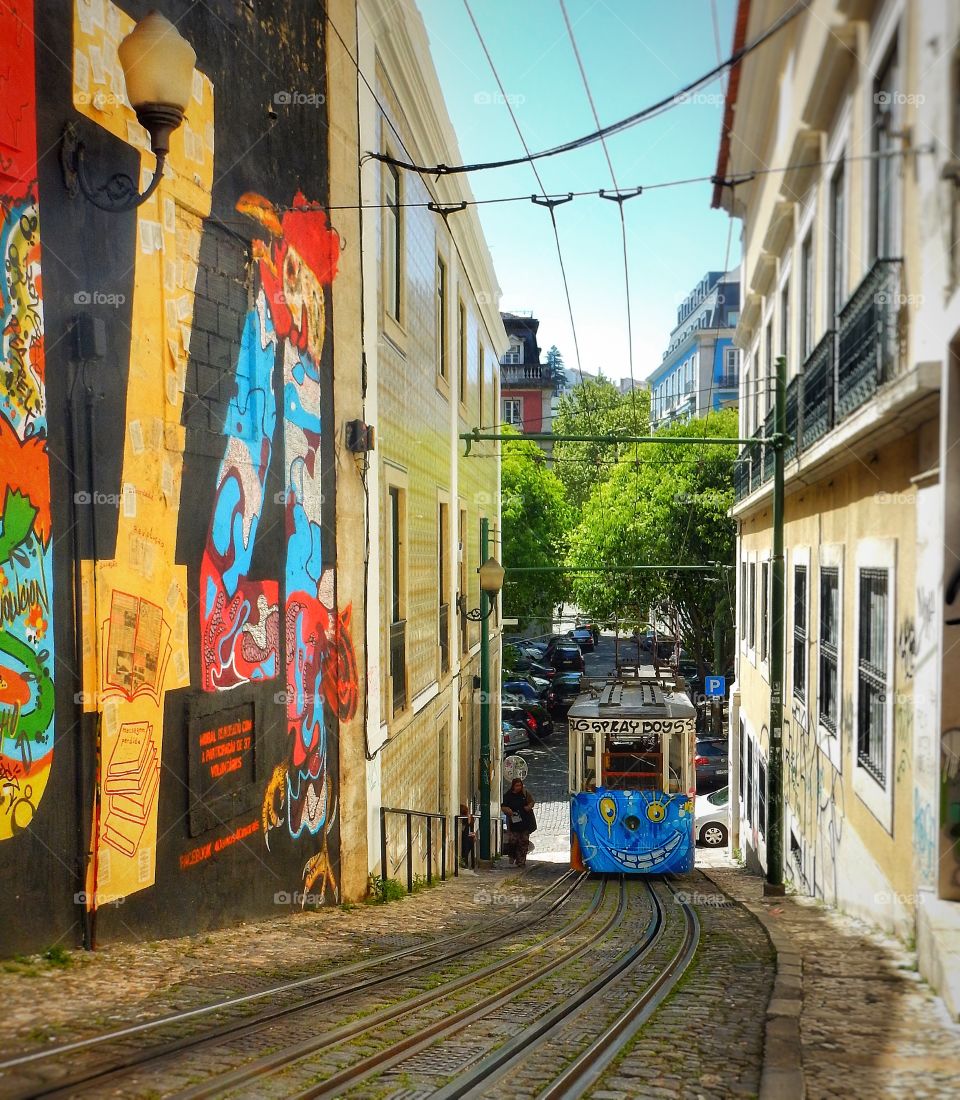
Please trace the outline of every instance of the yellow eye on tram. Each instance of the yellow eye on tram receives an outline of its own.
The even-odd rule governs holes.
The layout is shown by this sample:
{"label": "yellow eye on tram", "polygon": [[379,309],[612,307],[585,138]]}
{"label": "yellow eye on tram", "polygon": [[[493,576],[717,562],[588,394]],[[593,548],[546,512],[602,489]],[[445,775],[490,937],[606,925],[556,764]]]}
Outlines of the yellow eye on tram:
{"label": "yellow eye on tram", "polygon": [[609,830],[616,821],[618,812],[616,801],[612,798],[608,796],[604,796],[598,803],[598,808],[602,818],[607,824]]}
{"label": "yellow eye on tram", "polygon": [[647,806],[646,813],[649,820],[655,822],[662,822],[666,815],[666,806],[661,801],[653,801]]}

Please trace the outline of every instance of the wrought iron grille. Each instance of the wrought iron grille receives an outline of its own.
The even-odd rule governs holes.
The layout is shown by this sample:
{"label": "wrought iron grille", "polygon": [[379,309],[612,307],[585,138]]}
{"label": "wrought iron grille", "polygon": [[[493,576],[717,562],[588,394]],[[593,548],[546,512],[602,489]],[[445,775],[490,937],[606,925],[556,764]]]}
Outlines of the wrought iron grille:
{"label": "wrought iron grille", "polygon": [[901,261],[896,259],[882,259],[876,261],[840,313],[838,320],[837,385],[837,419],[843,418],[867,401],[880,385],[894,377],[899,368],[898,327],[900,296]]}
{"label": "wrought iron grille", "polygon": [[[765,444],[763,450],[763,468],[762,479],[764,482],[769,480],[773,477],[774,469],[774,449],[771,445]],[[771,438],[774,433],[775,427],[775,413],[772,407],[768,413],[764,421],[763,434],[765,439]]]}
{"label": "wrought iron grille", "polygon": [[802,425],[800,439],[802,448],[808,448],[834,426],[834,355],[835,331],[830,329],[824,336],[804,363],[802,374],[799,414]]}
{"label": "wrought iron grille", "polygon": [[750,490],[752,491],[760,486],[762,478],[762,470],[763,450],[760,434],[755,432],[752,438],[756,441],[746,446],[750,457]]}
{"label": "wrought iron grille", "polygon": [[439,643],[441,662],[441,672],[444,674],[450,670],[450,649],[449,618],[450,608],[449,604],[441,604],[439,608]]}
{"label": "wrought iron grille", "polygon": [[746,497],[750,491],[750,454],[746,448],[742,448],[734,462],[733,473],[735,500],[738,502]]}
{"label": "wrought iron grille", "polygon": [[789,438],[784,450],[784,458],[787,462],[796,456],[799,434],[799,412],[801,389],[801,375],[795,375],[786,386],[786,432]]}
{"label": "wrought iron grille", "polygon": [[881,569],[864,569],[859,572],[859,608],[857,670],[858,707],[857,712],[857,747],[858,763],[872,774],[880,784],[886,786],[886,723],[888,608],[888,571]]}

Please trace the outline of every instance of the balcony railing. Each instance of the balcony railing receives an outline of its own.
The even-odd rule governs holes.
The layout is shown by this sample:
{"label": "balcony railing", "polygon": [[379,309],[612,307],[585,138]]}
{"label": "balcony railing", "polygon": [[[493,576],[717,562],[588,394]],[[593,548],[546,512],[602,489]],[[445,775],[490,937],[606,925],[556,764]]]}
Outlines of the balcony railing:
{"label": "balcony railing", "polygon": [[839,314],[838,325],[837,382],[837,419],[844,417],[868,400],[880,385],[892,379],[898,372],[898,327],[901,265],[899,260],[878,260]]}
{"label": "balcony railing", "polygon": [[450,604],[441,604],[439,608],[439,643],[441,662],[441,674],[448,672],[450,667],[449,622]]}
{"label": "balcony railing", "polygon": [[834,426],[834,390],[835,368],[834,356],[835,332],[830,329],[811,353],[802,369],[800,388],[800,404],[802,423],[802,433],[799,440],[801,450],[807,448]]}
{"label": "balcony railing", "polygon": [[[878,259],[837,317],[837,329],[828,331],[808,357],[799,374],[788,383],[786,397],[786,430],[790,441],[784,451],[788,461],[800,455],[871,398],[878,388],[896,378],[901,371],[899,318],[900,314],[901,261]],[[742,448],[734,470],[735,497],[739,501],[773,476],[774,450],[762,444],[773,432],[773,412],[766,417],[762,433],[754,433],[755,441]]]}
{"label": "balcony railing", "polygon": [[735,373],[731,374],[723,374],[714,382],[714,389],[738,389],[739,385],[739,376]]}
{"label": "balcony railing", "polygon": [[539,386],[553,384],[553,377],[549,366],[545,364],[500,364],[501,388],[526,385]]}
{"label": "balcony railing", "polygon": [[392,710],[395,714],[405,709],[407,700],[405,656],[405,636],[406,620],[401,620],[390,625],[390,675],[392,686]]}

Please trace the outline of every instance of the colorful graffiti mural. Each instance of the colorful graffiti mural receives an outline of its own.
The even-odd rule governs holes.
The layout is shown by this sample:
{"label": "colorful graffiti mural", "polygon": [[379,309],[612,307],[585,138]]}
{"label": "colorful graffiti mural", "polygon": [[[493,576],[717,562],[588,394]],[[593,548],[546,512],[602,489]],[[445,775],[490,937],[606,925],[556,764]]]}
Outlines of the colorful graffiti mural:
{"label": "colorful graffiti mural", "polygon": [[32,36],[33,3],[15,0],[0,9],[0,37],[18,56],[5,72],[5,100],[9,106],[0,122],[0,254],[4,268],[0,280],[0,840],[8,839],[30,826],[46,788],[53,760],[54,654],[52,623],[52,563],[49,461],[47,443],[43,306],[39,210],[36,197],[35,73]]}
{"label": "colorful graffiti mural", "polygon": [[279,675],[279,581],[248,578],[277,429],[274,365],[278,354],[282,365],[282,439],[285,528],[283,623],[284,702],[289,740],[288,758],[274,768],[264,794],[261,823],[268,850],[272,831],[285,825],[292,840],[306,834],[321,839],[321,849],[310,857],[302,872],[306,891],[320,880],[326,891],[338,888],[326,845],[333,799],[328,773],[325,704],[344,720],[356,711],[356,665],[349,628],[351,609],[337,615],[332,568],[324,568],[321,531],[323,516],[321,441],[322,356],[326,332],[326,294],[336,275],[340,243],[338,234],[327,225],[325,214],[299,194],[282,215],[261,195],[246,193],[236,207],[267,233],[268,241],[256,239],[253,249],[260,280],[255,306],[246,317],[236,371],[236,392],[225,417],[226,448],[217,479],[215,501],[201,568],[200,632],[203,687],[209,692]]}
{"label": "colorful graffiti mural", "polygon": [[627,791],[599,788],[594,792],[579,792],[572,797],[571,818],[573,865],[596,872],[621,873],[653,873],[682,872],[692,870],[694,854],[693,831],[693,801],[688,794],[668,794],[658,791]]}
{"label": "colorful graffiti mural", "polygon": [[[97,841],[87,876],[87,897],[125,897],[155,882],[158,807],[164,782],[162,742],[166,693],[189,683],[186,566],[176,564],[184,434],[181,419],[203,219],[209,213],[213,171],[213,87],[208,78],[196,71],[186,122],[172,136],[166,174],[154,196],[137,210],[126,418],[114,559],[83,563],[82,598],[84,628],[83,697],[85,710],[100,712],[98,795],[94,831]],[[151,177],[154,160],[147,135],[126,102],[116,46],[134,25],[130,16],[114,3],[75,0],[73,30],[73,104],[89,125],[100,127],[141,152],[143,176]],[[81,288],[88,291],[131,293],[125,286]]]}

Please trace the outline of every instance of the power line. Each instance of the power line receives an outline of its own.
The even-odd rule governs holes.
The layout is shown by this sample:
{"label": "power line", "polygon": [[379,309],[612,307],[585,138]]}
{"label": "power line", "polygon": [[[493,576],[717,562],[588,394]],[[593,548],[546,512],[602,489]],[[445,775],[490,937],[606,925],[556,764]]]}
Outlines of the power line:
{"label": "power line", "polygon": [[[445,165],[423,166],[393,158],[386,154],[370,152],[367,157],[389,163],[396,167],[436,176],[456,174],[518,165],[580,149],[630,128],[686,101],[690,94],[711,81],[763,44],[809,6],[812,0],[798,0],[766,30],[709,71],[686,85],[677,92],[637,112],[588,134],[542,151],[532,153],[525,149],[525,156],[454,166]],[[510,105],[505,93],[501,91],[508,106]]]}

